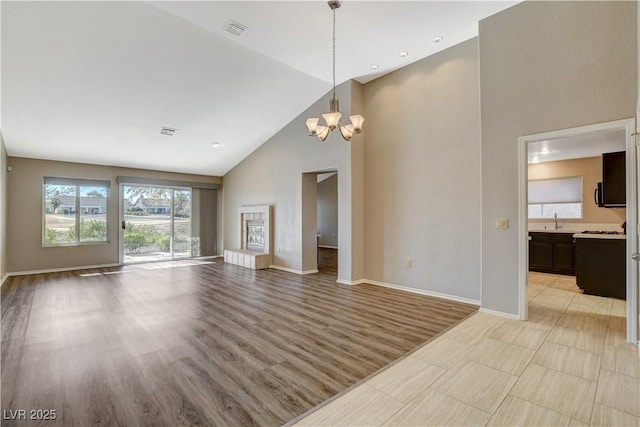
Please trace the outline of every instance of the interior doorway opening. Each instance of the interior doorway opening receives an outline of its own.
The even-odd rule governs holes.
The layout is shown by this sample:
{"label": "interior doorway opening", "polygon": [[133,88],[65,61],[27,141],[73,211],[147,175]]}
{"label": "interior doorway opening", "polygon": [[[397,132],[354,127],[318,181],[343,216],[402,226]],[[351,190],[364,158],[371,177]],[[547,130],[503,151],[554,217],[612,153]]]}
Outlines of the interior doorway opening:
{"label": "interior doorway opening", "polygon": [[338,267],[338,177],[337,172],[330,172],[317,175],[317,229],[318,251],[318,269],[320,273],[332,275],[337,277]]}
{"label": "interior doorway opening", "polygon": [[[637,224],[638,200],[636,195],[638,170],[636,148],[633,142],[635,120],[629,119],[519,137],[519,162],[519,319],[526,320],[529,314],[529,302],[538,297],[542,289],[554,282],[562,285],[563,290],[594,295],[609,296],[590,288],[585,279],[587,272],[592,275],[592,261],[586,263],[589,268],[580,271],[581,259],[583,266],[587,257],[581,247],[591,247],[590,233],[620,233],[614,235],[622,249],[620,263],[621,273],[625,276],[621,284],[627,301],[612,298],[611,306],[624,307],[626,314],[626,336],[628,342],[637,343],[638,319],[638,282],[637,265],[631,258],[631,254],[637,252],[637,235],[634,231],[622,236],[624,224],[629,224],[629,229],[635,231]],[[599,186],[584,174],[566,170],[561,173],[556,172],[562,168],[567,168],[569,159],[591,159],[601,164],[602,153],[621,150],[626,156],[624,179],[626,186],[626,211],[613,212],[594,206],[594,192]],[[561,178],[574,178],[580,177],[579,201],[567,190],[570,186]],[[556,188],[557,192],[546,199],[541,197],[536,187]],[[561,176],[539,176],[542,169],[547,174],[552,170]],[[601,144],[608,136],[612,137],[611,145]],[[573,167],[586,161],[580,160],[572,163]],[[559,291],[545,291],[559,297]],[[558,182],[541,182],[541,179],[554,180]],[[549,161],[544,167],[536,167],[543,164],[545,159]],[[574,274],[583,276],[576,280]]]}
{"label": "interior doorway opening", "polygon": [[329,275],[338,278],[338,214],[339,210],[338,201],[338,173],[336,169],[326,169],[302,173],[302,270],[303,274],[320,273]]}

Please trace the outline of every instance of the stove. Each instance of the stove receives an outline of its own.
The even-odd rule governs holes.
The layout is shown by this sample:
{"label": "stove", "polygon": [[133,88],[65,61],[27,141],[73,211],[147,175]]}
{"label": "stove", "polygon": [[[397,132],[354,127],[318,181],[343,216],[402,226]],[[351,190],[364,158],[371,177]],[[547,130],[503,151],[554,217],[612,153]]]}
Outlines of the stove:
{"label": "stove", "polygon": [[621,235],[625,234],[623,232],[615,231],[583,231],[582,234],[597,234],[616,235]]}

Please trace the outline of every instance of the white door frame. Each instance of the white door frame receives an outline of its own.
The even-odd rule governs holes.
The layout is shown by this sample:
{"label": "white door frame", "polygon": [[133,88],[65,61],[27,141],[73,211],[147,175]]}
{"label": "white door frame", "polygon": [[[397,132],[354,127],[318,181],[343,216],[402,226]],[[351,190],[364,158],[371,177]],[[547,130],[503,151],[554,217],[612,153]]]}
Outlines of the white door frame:
{"label": "white door frame", "polygon": [[627,256],[626,261],[627,341],[634,344],[638,344],[638,263],[631,260],[631,254],[637,251],[638,246],[637,213],[638,200],[637,195],[637,168],[636,159],[637,151],[634,134],[635,130],[635,118],[626,119],[524,136],[518,137],[518,192],[519,280],[519,319],[524,320],[528,318],[527,284],[528,272],[528,218],[527,195],[527,176],[528,172],[527,143],[560,138],[598,131],[624,129],[626,137],[626,219],[627,227],[626,252]]}

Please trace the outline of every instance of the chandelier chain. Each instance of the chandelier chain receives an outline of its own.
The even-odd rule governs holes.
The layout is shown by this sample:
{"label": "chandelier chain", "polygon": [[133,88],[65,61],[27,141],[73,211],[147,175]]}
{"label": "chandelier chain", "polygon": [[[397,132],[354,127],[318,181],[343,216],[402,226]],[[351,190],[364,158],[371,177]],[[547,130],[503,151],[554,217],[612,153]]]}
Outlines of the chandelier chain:
{"label": "chandelier chain", "polygon": [[332,32],[333,38],[333,96],[335,99],[336,71],[336,16],[335,9],[333,9],[333,34]]}

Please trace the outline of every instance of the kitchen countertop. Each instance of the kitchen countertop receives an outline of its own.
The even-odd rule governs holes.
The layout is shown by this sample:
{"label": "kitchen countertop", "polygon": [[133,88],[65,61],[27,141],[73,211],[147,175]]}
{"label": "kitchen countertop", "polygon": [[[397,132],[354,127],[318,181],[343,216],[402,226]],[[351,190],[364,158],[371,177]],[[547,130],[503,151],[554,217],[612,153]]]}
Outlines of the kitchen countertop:
{"label": "kitchen countertop", "polygon": [[548,229],[532,230],[528,230],[529,233],[559,233],[572,234],[581,233],[585,230],[581,229],[568,229],[560,228],[558,229]]}
{"label": "kitchen countertop", "polygon": [[590,234],[578,233],[573,235],[574,238],[584,238],[605,239],[616,239],[623,240],[627,239],[625,234]]}

